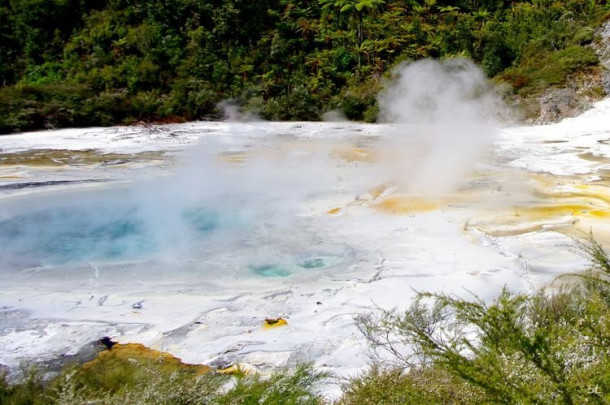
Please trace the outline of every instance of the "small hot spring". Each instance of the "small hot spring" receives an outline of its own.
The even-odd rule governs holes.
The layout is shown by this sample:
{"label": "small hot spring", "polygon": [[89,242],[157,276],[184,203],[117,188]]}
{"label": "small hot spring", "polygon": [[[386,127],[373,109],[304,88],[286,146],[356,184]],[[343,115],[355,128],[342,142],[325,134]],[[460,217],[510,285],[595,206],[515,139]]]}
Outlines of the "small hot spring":
{"label": "small hot spring", "polygon": [[282,277],[286,277],[309,270],[322,269],[329,269],[347,262],[351,254],[347,252],[340,254],[339,252],[327,253],[314,252],[312,253],[295,255],[294,257],[289,257],[277,263],[269,264],[269,263],[253,265],[248,266],[252,273],[259,276],[275,278]]}
{"label": "small hot spring", "polygon": [[144,271],[148,276],[161,276],[166,278],[197,279],[204,281],[218,277],[284,278],[299,274],[335,269],[349,262],[351,253],[343,246],[338,247],[330,243],[318,243],[312,248],[315,232],[302,223],[291,223],[290,228],[275,225],[273,216],[266,212],[256,212],[216,197],[211,201],[201,200],[197,201],[161,200],[143,201],[132,197],[129,191],[106,188],[101,190],[49,195],[31,195],[1,202],[0,233],[0,272],[9,275],[16,271],[45,270],[48,277],[82,278],[85,273],[90,274],[92,268],[109,270],[101,273],[107,279],[122,274],[132,279],[140,277]]}
{"label": "small hot spring", "polygon": [[[138,207],[118,205],[111,207],[93,204],[85,206],[71,205],[40,209],[20,214],[0,222],[0,243],[3,247],[1,255],[3,260],[15,263],[22,261],[44,265],[52,265],[75,264],[88,261],[116,261],[135,260],[158,253],[164,250],[163,244],[167,242],[158,233],[164,224],[146,218]],[[181,237],[204,243],[205,239],[220,226],[220,217],[217,213],[201,208],[191,208],[182,212],[175,228],[181,228]]]}

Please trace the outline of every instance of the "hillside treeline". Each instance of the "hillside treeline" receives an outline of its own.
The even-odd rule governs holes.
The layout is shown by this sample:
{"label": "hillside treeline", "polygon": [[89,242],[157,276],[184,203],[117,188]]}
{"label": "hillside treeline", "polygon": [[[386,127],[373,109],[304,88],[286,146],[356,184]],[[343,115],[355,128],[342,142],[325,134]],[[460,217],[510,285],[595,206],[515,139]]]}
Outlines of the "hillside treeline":
{"label": "hillside treeline", "polygon": [[0,15],[0,133],[70,126],[90,126],[147,121],[167,122],[217,117],[219,101],[229,99],[264,118],[276,120],[318,120],[326,110],[340,109],[348,118],[373,121],[377,118],[376,95],[392,68],[400,61],[458,56],[469,57],[481,65],[487,75],[509,84],[510,92],[524,98],[550,86],[561,85],[569,75],[599,63],[594,51],[586,45],[594,41],[594,31],[610,10],[605,0],[531,0],[527,1],[479,0],[301,0],[3,0]]}

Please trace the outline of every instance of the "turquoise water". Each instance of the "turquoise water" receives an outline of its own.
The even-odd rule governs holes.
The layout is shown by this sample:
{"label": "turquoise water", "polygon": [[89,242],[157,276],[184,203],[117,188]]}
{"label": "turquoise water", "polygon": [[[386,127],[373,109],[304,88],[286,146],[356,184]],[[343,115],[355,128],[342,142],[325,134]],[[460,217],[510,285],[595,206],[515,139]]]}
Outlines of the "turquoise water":
{"label": "turquoise water", "polygon": [[248,266],[251,272],[259,276],[274,278],[281,277],[287,277],[300,272],[308,270],[320,269],[327,268],[339,264],[343,261],[340,256],[326,255],[312,255],[293,262],[289,261],[284,264],[273,263],[258,265],[254,265]]}
{"label": "turquoise water", "polygon": [[[15,262],[22,260],[50,265],[72,264],[92,260],[123,260],[138,259],[159,252],[162,248],[155,232],[162,231],[140,213],[136,207],[113,207],[89,205],[85,208],[72,206],[28,212],[0,222],[0,257],[6,261]],[[219,215],[202,208],[196,207],[184,211],[178,220],[185,233],[180,236],[204,243],[207,237],[220,226]]]}
{"label": "turquoise water", "polygon": [[[182,219],[194,230],[200,234],[205,234],[212,231],[220,226],[221,219],[219,214],[210,211],[200,207],[186,209],[182,215]],[[229,221],[223,221],[226,226]]]}
{"label": "turquoise water", "polygon": [[[210,274],[225,274],[228,268],[236,269],[240,277],[283,278],[312,271],[328,269],[347,260],[340,248],[332,247],[318,251],[301,250],[299,246],[307,246],[308,239],[301,240],[301,234],[293,235],[294,229],[275,228],[270,233],[265,226],[271,219],[267,216],[253,215],[225,202],[220,208],[205,201],[182,206],[178,200],[173,204],[157,204],[154,198],[144,204],[135,203],[119,191],[110,194],[62,195],[56,199],[41,199],[28,206],[13,204],[14,215],[0,221],[0,270],[30,269],[48,266],[59,269],[66,264],[73,268],[91,264],[125,264],[132,262],[158,264],[168,259],[172,263],[170,271],[188,263],[188,270],[203,277]],[[278,253],[268,254],[268,250]]]}
{"label": "turquoise water", "polygon": [[253,265],[249,266],[250,269],[254,274],[265,277],[274,278],[291,276],[292,272],[286,268],[279,265],[269,264],[264,265],[256,265],[258,266]]}
{"label": "turquoise water", "polygon": [[299,263],[299,266],[305,269],[312,269],[326,267],[326,262],[321,258],[313,258],[311,259],[307,259]]}

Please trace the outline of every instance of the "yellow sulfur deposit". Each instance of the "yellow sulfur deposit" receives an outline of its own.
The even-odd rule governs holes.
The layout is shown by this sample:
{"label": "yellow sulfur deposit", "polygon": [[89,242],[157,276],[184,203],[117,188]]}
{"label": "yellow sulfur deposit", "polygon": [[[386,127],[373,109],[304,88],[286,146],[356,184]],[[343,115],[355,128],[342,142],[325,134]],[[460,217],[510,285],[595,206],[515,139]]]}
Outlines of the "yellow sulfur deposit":
{"label": "yellow sulfur deposit", "polygon": [[576,235],[594,229],[598,238],[605,238],[604,234],[609,228],[608,219],[610,219],[610,189],[607,184],[601,182],[587,183],[582,178],[570,179],[555,179],[537,175],[536,179],[537,185],[533,201],[528,201],[518,205],[489,208],[486,213],[479,215],[475,227],[481,231],[496,236],[514,236],[532,232],[551,229],[563,233]]}
{"label": "yellow sulfur deposit", "polygon": [[253,375],[258,373],[258,370],[253,366],[249,364],[245,363],[236,363],[225,368],[215,371],[220,374],[231,375]]}
{"label": "yellow sulfur deposit", "polygon": [[288,324],[288,323],[285,319],[281,318],[276,318],[278,319],[265,319],[264,323],[263,324],[263,329],[270,329],[285,326],[289,325]]}
{"label": "yellow sulfur deposit", "polygon": [[336,208],[330,209],[330,210],[326,212],[326,214],[331,215],[335,215],[339,214],[342,210],[342,208],[338,207]]}
{"label": "yellow sulfur deposit", "polygon": [[590,211],[586,214],[589,216],[602,219],[605,219],[610,217],[610,211],[608,210],[593,210],[595,211]]}
{"label": "yellow sulfur deposit", "polygon": [[373,207],[379,210],[395,214],[408,214],[422,212],[432,211],[439,208],[440,203],[437,201],[414,197],[408,197],[391,197],[383,199],[382,201],[374,204]]}
{"label": "yellow sulfur deposit", "polygon": [[383,184],[381,185],[370,190],[369,189],[369,193],[373,199],[377,199],[378,198],[383,194],[391,187],[392,187],[392,184]]}
{"label": "yellow sulfur deposit", "polygon": [[224,153],[219,154],[219,158],[223,161],[229,163],[245,163],[248,157],[246,153],[240,152],[226,152]]}
{"label": "yellow sulfur deposit", "polygon": [[332,156],[339,158],[348,162],[364,162],[371,163],[375,161],[374,156],[368,151],[362,148],[336,148],[332,150]]}
{"label": "yellow sulfur deposit", "polygon": [[591,206],[576,204],[565,204],[563,205],[549,205],[526,207],[519,207],[515,208],[515,216],[525,217],[524,219],[530,220],[567,215],[581,215],[586,214],[591,210]]}

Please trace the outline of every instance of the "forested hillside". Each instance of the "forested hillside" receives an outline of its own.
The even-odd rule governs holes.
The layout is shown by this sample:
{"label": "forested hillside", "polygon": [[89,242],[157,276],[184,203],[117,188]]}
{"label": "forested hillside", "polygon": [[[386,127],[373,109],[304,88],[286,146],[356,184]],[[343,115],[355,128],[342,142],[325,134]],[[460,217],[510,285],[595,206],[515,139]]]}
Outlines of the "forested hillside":
{"label": "forested hillside", "polygon": [[315,120],[331,109],[341,109],[349,119],[376,120],[376,94],[393,66],[402,61],[433,57],[465,56],[473,59],[495,80],[508,83],[506,94],[527,100],[550,86],[562,85],[568,76],[583,70],[599,69],[595,51],[586,45],[594,41],[594,31],[607,17],[610,9],[605,0],[531,0],[527,1],[479,0],[303,0],[4,0],[0,9],[0,133],[53,127],[106,125],[144,121],[182,121],[218,116],[217,102],[229,99],[269,120]]}

